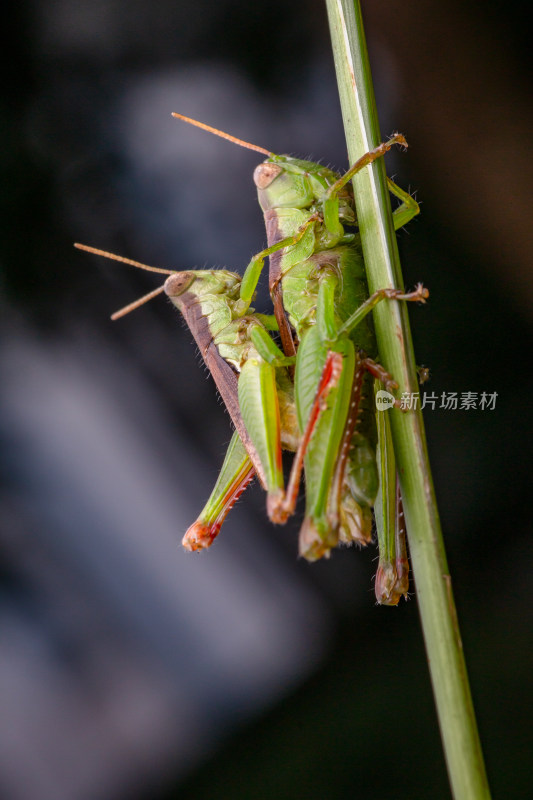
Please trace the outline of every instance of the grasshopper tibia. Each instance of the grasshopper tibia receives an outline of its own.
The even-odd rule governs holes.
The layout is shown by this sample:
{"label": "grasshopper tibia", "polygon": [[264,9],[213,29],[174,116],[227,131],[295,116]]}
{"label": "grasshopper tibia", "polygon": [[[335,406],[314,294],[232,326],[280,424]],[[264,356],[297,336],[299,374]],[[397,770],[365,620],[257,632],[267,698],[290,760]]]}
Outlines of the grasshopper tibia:
{"label": "grasshopper tibia", "polygon": [[407,599],[409,586],[409,565],[407,551],[405,522],[399,484],[396,488],[396,504],[393,552],[387,555],[380,552],[380,559],[375,581],[375,592],[377,603],[382,605],[393,606],[397,605],[402,595]]}
{"label": "grasshopper tibia", "polygon": [[183,537],[182,544],[185,549],[194,552],[210,547],[217,536],[226,517],[244,491],[256,475],[245,447],[237,432],[235,432],[228,448],[220,474],[209,498],[198,518],[188,529]]}

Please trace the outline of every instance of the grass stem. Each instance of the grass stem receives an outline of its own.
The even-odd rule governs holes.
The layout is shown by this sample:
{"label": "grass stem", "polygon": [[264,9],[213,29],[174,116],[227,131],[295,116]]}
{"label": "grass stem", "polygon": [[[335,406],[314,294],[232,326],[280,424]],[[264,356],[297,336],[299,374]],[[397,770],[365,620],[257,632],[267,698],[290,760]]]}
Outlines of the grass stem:
{"label": "grass stem", "polygon": [[[450,782],[455,800],[488,800],[490,796],[473,707],[429,463],[423,421],[420,409],[402,413],[394,409],[389,411],[396,458],[398,466],[416,591]],[[350,164],[380,143],[381,139],[359,0],[326,0],[340,97]],[[370,292],[383,287],[403,287],[401,272],[383,160],[379,159],[357,174],[353,179],[360,230]],[[417,393],[418,387],[412,343],[405,303],[386,301],[373,311],[381,362],[399,383],[400,392]]]}

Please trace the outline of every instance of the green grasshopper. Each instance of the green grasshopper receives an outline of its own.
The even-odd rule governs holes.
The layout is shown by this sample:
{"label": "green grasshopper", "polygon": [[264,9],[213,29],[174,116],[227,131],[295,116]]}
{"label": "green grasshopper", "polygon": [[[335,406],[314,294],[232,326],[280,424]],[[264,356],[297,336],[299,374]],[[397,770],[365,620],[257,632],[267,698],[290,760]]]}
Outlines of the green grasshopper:
{"label": "green grasshopper", "polygon": [[[278,408],[281,396],[283,407],[288,406],[292,400],[292,383],[282,370],[276,370],[262,359],[253,341],[267,340],[263,347],[268,349],[270,340],[266,329],[277,324],[266,315],[255,315],[252,308],[247,316],[237,316],[234,311],[235,304],[239,301],[241,278],[238,274],[222,269],[197,271],[193,270],[177,271],[153,267],[102,250],[77,243],[76,248],[139,268],[168,276],[164,284],[151,292],[114,313],[111,318],[117,320],[164,292],[182,313],[206,364],[213,377],[238,434],[261,482],[265,487],[271,480],[272,466],[259,458],[255,446],[244,425],[239,405],[237,375],[248,362],[253,362],[262,375],[265,392],[274,395]],[[278,440],[282,441],[281,425],[278,425]],[[291,427],[285,422],[284,432]]]}
{"label": "green grasshopper", "polygon": [[[376,352],[373,334],[366,315],[382,298],[424,301],[429,294],[421,285],[409,295],[398,289],[383,289],[368,298],[359,236],[344,231],[344,225],[356,224],[354,200],[349,183],[354,174],[382,155],[395,143],[407,146],[404,137],[398,134],[363,157],[342,176],[315,163],[278,155],[175,113],[176,117],[268,156],[253,173],[266,223],[268,247],[251,259],[243,278],[237,312],[245,315],[253,296],[266,255],[270,257],[270,288],[285,355],[295,356],[296,348],[291,325],[299,341],[296,358],[295,395],[299,424],[305,444],[306,512],[300,536],[300,553],[310,560],[326,555],[338,542],[343,505],[344,476],[351,478],[351,494],[366,509],[374,504],[377,491],[374,420],[369,407],[373,396],[366,372],[383,381],[387,389],[397,388],[393,378],[365,354]],[[275,522],[283,522],[294,510],[301,460],[296,457],[286,493],[282,473],[277,473],[273,484],[267,485],[269,514]],[[394,214],[395,228],[401,227],[420,210],[413,199],[390,181],[389,188],[403,202]],[[247,426],[264,401],[259,391],[250,399],[250,409],[241,408]],[[269,439],[271,448],[279,448],[274,433]]]}
{"label": "green grasshopper", "polygon": [[[198,550],[210,546],[229,511],[256,473],[265,487],[274,468],[269,464],[263,465],[242,419],[239,402],[245,403],[247,398],[239,397],[236,375],[246,368],[257,376],[270,399],[270,412],[267,404],[262,407],[271,418],[273,408],[277,409],[279,448],[296,451],[300,442],[300,437],[295,412],[292,380],[280,361],[291,364],[293,359],[284,357],[269,339],[267,329],[277,328],[274,318],[250,311],[245,317],[235,317],[234,310],[239,297],[240,276],[226,270],[185,271],[177,272],[151,267],[95,248],[77,244],[77,248],[147,270],[169,275],[164,285],[112,315],[115,320],[123,316],[164,291],[182,313],[211,372],[236,428],[221,472],[211,497],[199,518],[184,535],[183,544],[188,550]],[[343,509],[343,535],[346,541],[350,536],[348,524],[352,515],[351,505],[347,499]],[[276,371],[262,356],[259,350],[276,358]],[[268,427],[263,419],[257,427]],[[276,451],[275,458],[280,459],[280,451]]]}
{"label": "green grasshopper", "polygon": [[[352,175],[397,143],[406,143],[400,135],[365,156],[342,177],[316,164],[278,156],[222,133],[221,135],[270,156],[254,173],[267,224],[269,247],[253,258],[242,280],[225,270],[176,273],[150,268],[170,275],[164,286],[114,315],[119,317],[164,290],[184,314],[236,427],[220,477],[204,510],[183,539],[187,549],[200,549],[211,543],[227,513],[256,471],[268,494],[267,510],[274,521],[283,523],[294,510],[302,465],[305,458],[307,508],[300,538],[300,552],[311,561],[326,554],[340,541],[368,542],[371,537],[370,508],[374,503],[378,485],[375,462],[374,418],[369,408],[367,370],[391,389],[397,386],[384,370],[360,351],[375,351],[371,328],[362,321],[376,303],[385,298],[423,301],[428,293],[420,286],[410,295],[395,289],[382,290],[368,299],[357,236],[344,233],[342,223],[355,223],[354,199],[346,185]],[[270,282],[277,325],[269,321],[267,327],[280,330],[284,354],[275,346],[262,325],[268,318],[249,309],[265,256],[271,256]],[[280,407],[286,419],[294,417],[288,368],[295,360],[296,346],[286,313],[300,340],[296,362],[296,407],[301,435],[287,493],[284,489],[280,447],[295,449],[295,424],[280,423]],[[382,581],[379,568],[376,589],[379,602],[397,604],[403,584],[399,577]],[[391,183],[391,190],[405,201],[395,214],[398,228],[419,210],[413,199]],[[380,540],[380,569],[401,539],[398,535],[388,547]],[[234,370],[241,371],[237,390]],[[138,266],[145,266],[121,257],[117,259]]]}

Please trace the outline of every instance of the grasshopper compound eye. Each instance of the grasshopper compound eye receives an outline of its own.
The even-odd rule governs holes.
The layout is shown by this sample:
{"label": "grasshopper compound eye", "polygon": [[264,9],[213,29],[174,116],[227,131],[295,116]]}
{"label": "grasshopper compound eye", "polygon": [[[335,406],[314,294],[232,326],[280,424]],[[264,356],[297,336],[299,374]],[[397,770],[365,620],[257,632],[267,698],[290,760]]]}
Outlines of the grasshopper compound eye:
{"label": "grasshopper compound eye", "polygon": [[194,273],[190,271],[174,272],[166,279],[164,286],[164,292],[170,297],[175,297],[183,294],[192,283],[194,281],[195,277]]}
{"label": "grasshopper compound eye", "polygon": [[282,171],[282,167],[278,165],[267,161],[262,163],[255,168],[253,175],[254,182],[258,189],[266,189]]}

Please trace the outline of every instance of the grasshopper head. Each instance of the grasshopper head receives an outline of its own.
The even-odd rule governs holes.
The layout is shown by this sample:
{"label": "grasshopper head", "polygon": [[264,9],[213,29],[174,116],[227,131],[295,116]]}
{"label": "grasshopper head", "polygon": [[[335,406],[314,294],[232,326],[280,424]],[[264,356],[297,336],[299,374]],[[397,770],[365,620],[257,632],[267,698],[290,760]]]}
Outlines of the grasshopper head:
{"label": "grasshopper head", "polygon": [[[257,166],[254,172],[254,181],[257,187],[259,202],[264,212],[279,208],[291,208],[304,209],[319,205],[329,187],[337,181],[339,175],[331,170],[316,163],[293,158],[288,156],[272,156]],[[341,220],[350,223],[355,220],[353,195],[350,187],[343,187],[339,193],[339,215]]]}
{"label": "grasshopper head", "polygon": [[240,284],[240,275],[221,269],[219,270],[203,270],[199,271],[191,270],[171,273],[164,285],[164,291],[170,299],[176,298],[188,292],[198,297],[207,294],[219,294],[228,293]]}
{"label": "grasshopper head", "polygon": [[181,272],[175,272],[170,275],[165,282],[164,287],[165,294],[169,297],[176,297],[182,294],[191,286],[195,279],[195,275],[193,271],[183,271]]}

